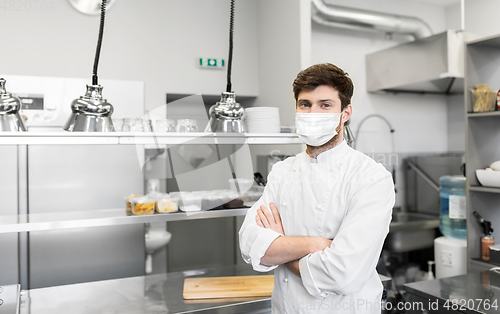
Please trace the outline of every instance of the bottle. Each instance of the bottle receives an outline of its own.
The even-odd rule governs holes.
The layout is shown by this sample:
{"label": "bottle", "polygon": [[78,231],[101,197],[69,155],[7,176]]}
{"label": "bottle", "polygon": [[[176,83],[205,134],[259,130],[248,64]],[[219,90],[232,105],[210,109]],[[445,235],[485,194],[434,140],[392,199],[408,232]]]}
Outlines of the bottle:
{"label": "bottle", "polygon": [[488,261],[489,261],[490,257],[489,256],[489,247],[495,244],[494,237],[491,235],[485,235],[485,236],[481,238],[481,256],[483,260]]}
{"label": "bottle", "polygon": [[434,261],[429,261],[427,262],[428,264],[428,268],[427,277],[426,275],[425,280],[431,280],[435,279],[432,269],[432,265],[436,264],[435,263]]}
{"label": "bottle", "polygon": [[466,178],[463,176],[444,176],[439,179],[440,189],[440,201],[441,205],[440,222],[440,230],[443,235],[450,238],[462,239],[462,240],[466,239],[467,233],[466,222],[466,193],[465,189],[466,185]]}
{"label": "bottle", "polygon": [[428,266],[428,271],[426,272],[419,269],[415,277],[415,281],[422,281],[431,280],[435,279],[435,277],[432,270],[432,265],[436,264],[435,263],[434,261],[429,261],[427,262]]}
{"label": "bottle", "polygon": [[489,247],[495,244],[494,237],[492,236],[493,230],[491,227],[491,222],[484,220],[477,212],[473,212],[474,215],[482,226],[484,235],[481,239],[481,258],[486,261],[489,261]]}

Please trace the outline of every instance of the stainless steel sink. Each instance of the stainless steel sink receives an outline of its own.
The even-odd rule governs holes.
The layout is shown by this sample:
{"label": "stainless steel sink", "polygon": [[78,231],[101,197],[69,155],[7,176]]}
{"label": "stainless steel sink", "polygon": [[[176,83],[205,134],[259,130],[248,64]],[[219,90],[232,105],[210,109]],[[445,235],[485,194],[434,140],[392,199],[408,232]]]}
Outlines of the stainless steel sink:
{"label": "stainless steel sink", "polygon": [[394,252],[404,252],[421,249],[433,246],[433,242],[436,235],[436,230],[439,226],[439,216],[435,215],[406,212],[400,212],[395,209],[392,216],[392,220],[390,224],[390,231],[385,241],[384,248]]}

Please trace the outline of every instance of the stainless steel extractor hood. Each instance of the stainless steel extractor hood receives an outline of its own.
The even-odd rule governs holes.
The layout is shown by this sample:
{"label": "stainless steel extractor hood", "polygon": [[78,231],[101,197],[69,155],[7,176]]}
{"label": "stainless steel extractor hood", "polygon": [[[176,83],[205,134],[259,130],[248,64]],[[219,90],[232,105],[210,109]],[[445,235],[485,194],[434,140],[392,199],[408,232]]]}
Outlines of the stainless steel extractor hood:
{"label": "stainless steel extractor hood", "polygon": [[368,55],[366,57],[366,66],[367,88],[369,92],[401,92],[442,94],[463,93],[464,63],[464,42],[476,36],[460,31],[448,30],[448,31],[425,38],[420,39]]}

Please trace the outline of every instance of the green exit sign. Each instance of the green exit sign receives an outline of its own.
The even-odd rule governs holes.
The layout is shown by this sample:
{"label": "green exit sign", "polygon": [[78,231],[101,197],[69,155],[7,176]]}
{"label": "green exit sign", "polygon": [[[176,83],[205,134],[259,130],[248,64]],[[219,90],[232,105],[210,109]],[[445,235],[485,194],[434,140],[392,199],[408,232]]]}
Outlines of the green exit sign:
{"label": "green exit sign", "polygon": [[198,63],[200,67],[205,68],[217,68],[221,69],[225,67],[225,61],[224,59],[212,58],[199,58]]}

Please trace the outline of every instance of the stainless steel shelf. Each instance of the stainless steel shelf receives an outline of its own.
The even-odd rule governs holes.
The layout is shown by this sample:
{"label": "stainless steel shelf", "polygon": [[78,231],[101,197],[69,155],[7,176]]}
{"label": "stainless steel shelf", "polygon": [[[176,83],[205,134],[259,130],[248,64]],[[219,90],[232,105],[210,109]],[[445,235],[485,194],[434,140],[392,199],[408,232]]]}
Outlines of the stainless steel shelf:
{"label": "stainless steel shelf", "polygon": [[471,262],[472,262],[481,267],[484,268],[490,269],[495,267],[499,267],[500,265],[494,264],[496,263],[490,263],[492,262],[482,260],[480,257],[476,257],[478,258],[471,258]]}
{"label": "stainless steel shelf", "polygon": [[190,144],[302,144],[296,133],[207,133],[203,132],[181,133],[154,133],[149,132],[137,133],[124,132],[102,133],[93,132],[89,133],[47,132],[0,132],[0,145],[114,145],[118,144],[129,145],[167,145]]}
{"label": "stainless steel shelf", "polygon": [[469,191],[481,192],[490,193],[500,193],[500,188],[489,187],[477,186],[470,186],[469,189]]}
{"label": "stainless steel shelf", "polygon": [[467,117],[470,118],[487,117],[489,117],[500,116],[500,111],[492,111],[492,112],[474,113],[467,113]]}
{"label": "stainless steel shelf", "polygon": [[249,208],[226,209],[191,212],[188,213],[182,212],[163,214],[143,215],[129,215],[124,208],[116,209],[94,210],[75,212],[65,212],[42,214],[0,216],[0,233],[11,233],[50,230],[91,227],[132,224],[154,222],[163,222],[227,217],[244,216]]}

